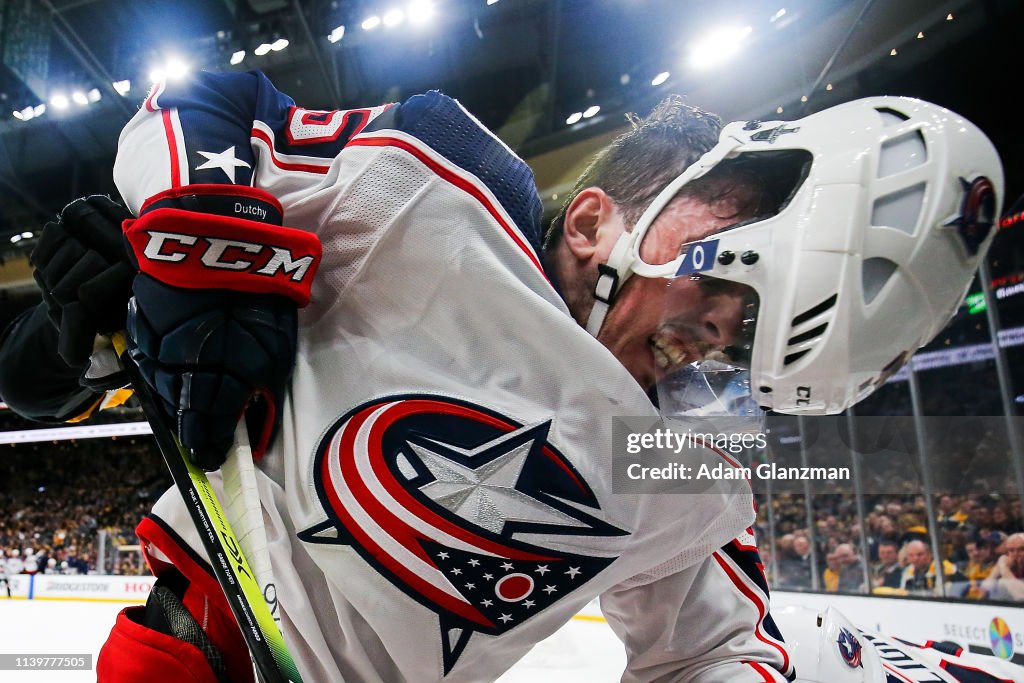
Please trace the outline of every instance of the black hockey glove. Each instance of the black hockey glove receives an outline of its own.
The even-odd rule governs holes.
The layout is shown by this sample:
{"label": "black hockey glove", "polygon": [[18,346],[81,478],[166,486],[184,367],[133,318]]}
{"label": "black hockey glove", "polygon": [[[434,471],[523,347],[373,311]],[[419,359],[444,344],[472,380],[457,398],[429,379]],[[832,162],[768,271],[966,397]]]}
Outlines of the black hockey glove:
{"label": "black hockey glove", "polygon": [[297,329],[297,308],[309,302],[310,287],[320,255],[319,239],[307,232],[281,227],[282,209],[274,197],[249,187],[192,185],[155,196],[144,205],[139,219],[125,224],[125,233],[140,272],[134,281],[127,328],[134,357],[147,383],[153,388],[182,445],[189,449],[193,463],[209,471],[220,467],[233,440],[234,428],[244,414],[249,428],[254,455],[259,457],[268,444],[279,421],[279,408],[294,363]]}
{"label": "black hockey glove", "polygon": [[122,236],[122,221],[132,217],[128,211],[107,197],[96,195],[74,200],[62,210],[58,220],[46,224],[29,260],[35,266],[34,277],[41,290],[49,318],[58,330],[58,354],[69,366],[83,369],[82,383],[98,391],[124,385],[126,381],[121,373],[115,373],[117,363],[99,362],[100,355],[93,359],[97,367],[86,368],[97,345],[97,338],[124,329],[132,278],[134,274]]}

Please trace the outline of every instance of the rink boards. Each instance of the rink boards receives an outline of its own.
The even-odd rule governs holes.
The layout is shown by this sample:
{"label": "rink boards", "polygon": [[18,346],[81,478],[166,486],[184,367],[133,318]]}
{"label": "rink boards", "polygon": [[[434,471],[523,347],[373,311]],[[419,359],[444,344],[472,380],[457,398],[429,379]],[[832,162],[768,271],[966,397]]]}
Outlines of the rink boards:
{"label": "rink boards", "polygon": [[[0,587],[0,642],[6,642],[5,651],[97,652],[113,623],[117,611],[128,604],[144,602],[153,582],[153,577],[23,575],[11,577],[14,600],[7,601],[5,588]],[[999,655],[1019,663],[1024,660],[1024,609],[1011,606],[945,602],[931,600],[778,592],[773,594],[773,608],[796,604],[814,609],[835,606],[857,625],[915,642],[950,640],[977,652]],[[617,681],[625,663],[624,650],[606,623],[595,600],[552,637],[536,646],[521,662],[499,680],[503,683],[596,683]],[[38,672],[24,678],[27,683],[76,683],[94,680],[95,673],[78,677],[70,671],[53,678]],[[4,671],[3,681],[17,683],[18,676],[9,679]]]}

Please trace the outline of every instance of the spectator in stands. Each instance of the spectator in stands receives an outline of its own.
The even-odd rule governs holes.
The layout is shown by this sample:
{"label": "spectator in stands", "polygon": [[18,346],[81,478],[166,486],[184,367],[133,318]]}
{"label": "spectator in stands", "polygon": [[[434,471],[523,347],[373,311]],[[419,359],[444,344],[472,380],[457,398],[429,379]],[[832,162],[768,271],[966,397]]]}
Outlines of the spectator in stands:
{"label": "spectator in stands", "polygon": [[940,528],[955,529],[964,525],[967,521],[967,515],[960,511],[956,499],[950,495],[942,495],[939,499],[936,517],[936,523]]}
{"label": "spectator in stands", "polygon": [[940,528],[940,551],[943,556],[961,568],[967,563],[968,559],[966,552],[967,532],[963,526],[952,528],[948,527]]}
{"label": "spectator in stands", "polygon": [[891,516],[881,514],[878,518],[874,536],[878,545],[885,541],[891,541],[898,544],[900,534]]}
{"label": "spectator in stands", "polygon": [[982,582],[982,589],[989,598],[994,599],[1018,601],[1024,601],[1024,533],[1015,533],[1008,537],[1005,543],[1006,554],[1000,557],[986,579]]}
{"label": "spectator in stands", "polygon": [[995,560],[990,543],[987,539],[982,538],[976,540],[968,541],[965,548],[968,559],[964,573],[970,583],[963,597],[970,599],[981,599],[985,597],[985,591],[982,586],[982,582],[991,574],[995,564]]}
{"label": "spectator in stands", "polygon": [[999,531],[1007,534],[1011,534],[1019,530],[1019,524],[1015,524],[1011,518],[1010,507],[1007,503],[999,503],[992,507],[991,519],[992,517],[992,530]]}
{"label": "spectator in stands", "polygon": [[977,535],[981,536],[986,535],[992,531],[992,517],[990,508],[985,504],[979,500],[975,500],[970,509],[969,528]]}
{"label": "spectator in stands", "polygon": [[[913,540],[906,544],[906,553],[907,565],[903,571],[900,587],[911,593],[936,595],[940,595],[936,579],[936,570],[932,552],[928,544],[921,540]],[[967,579],[953,564],[946,560],[942,560],[943,577],[947,592],[952,595],[958,595],[963,589],[963,585],[957,590],[954,584],[965,583]]]}
{"label": "spectator in stands", "polygon": [[926,541],[928,538],[928,530],[923,518],[924,517],[914,513],[906,513],[899,519],[899,526],[901,530],[900,536],[900,540],[903,545],[907,545],[910,542],[916,540]]}
{"label": "spectator in stands", "polygon": [[895,589],[900,587],[903,569],[899,561],[899,546],[896,541],[888,539],[880,542],[878,549],[879,562],[872,567],[871,578],[873,588],[888,588]]}
{"label": "spectator in stands", "polygon": [[826,559],[827,567],[823,575],[823,583],[827,592],[841,592],[848,593],[861,592],[863,587],[863,566],[852,545],[848,543],[841,543],[836,548]]}
{"label": "spectator in stands", "polygon": [[779,587],[805,590],[812,587],[812,577],[810,547],[810,541],[804,534],[794,536],[791,550],[786,557],[780,557],[778,562],[779,572]]}

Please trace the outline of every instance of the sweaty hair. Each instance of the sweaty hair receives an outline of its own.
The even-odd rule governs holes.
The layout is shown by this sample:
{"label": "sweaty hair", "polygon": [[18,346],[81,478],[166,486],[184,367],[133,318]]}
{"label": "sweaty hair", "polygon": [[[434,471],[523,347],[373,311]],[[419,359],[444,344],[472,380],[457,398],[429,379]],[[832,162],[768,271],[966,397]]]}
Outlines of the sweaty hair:
{"label": "sweaty hair", "polygon": [[559,212],[553,219],[545,239],[545,252],[552,249],[560,242],[566,210],[584,188],[597,186],[607,193],[621,213],[627,225],[632,226],[657,194],[662,189],[716,144],[722,124],[718,116],[688,105],[681,96],[673,95],[663,100],[645,119],[633,114],[626,115],[631,127],[597,154],[578,179]]}

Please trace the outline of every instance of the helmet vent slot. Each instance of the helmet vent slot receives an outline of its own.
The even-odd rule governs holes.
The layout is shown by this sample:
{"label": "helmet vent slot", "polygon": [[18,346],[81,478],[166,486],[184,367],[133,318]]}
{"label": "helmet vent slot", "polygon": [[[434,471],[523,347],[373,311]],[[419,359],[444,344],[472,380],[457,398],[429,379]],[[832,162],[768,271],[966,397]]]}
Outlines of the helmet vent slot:
{"label": "helmet vent slot", "polygon": [[879,178],[888,177],[924,164],[927,160],[927,150],[924,138],[920,131],[916,130],[888,140],[882,143],[877,174]]}
{"label": "helmet vent slot", "polygon": [[875,257],[867,259],[862,262],[862,284],[863,296],[865,305],[870,305],[898,268],[897,263],[885,258]]}
{"label": "helmet vent slot", "polygon": [[788,340],[788,345],[798,344],[821,336],[825,331],[829,323],[824,323],[807,331],[794,336]]}
{"label": "helmet vent slot", "polygon": [[835,293],[827,299],[798,315],[792,320],[792,327],[796,327],[809,320],[827,311],[833,307],[838,299]]}
{"label": "helmet vent slot", "polygon": [[882,119],[885,126],[897,125],[905,121],[909,120],[909,116],[889,107],[881,107],[876,108]]}
{"label": "helmet vent slot", "polygon": [[795,362],[801,358],[805,355],[810,352],[811,349],[805,349],[786,355],[784,359],[784,365],[787,366]]}
{"label": "helmet vent slot", "polygon": [[887,227],[895,229],[910,235],[914,235],[918,220],[924,202],[926,183],[919,183],[876,199],[872,210],[871,225],[877,227]]}

